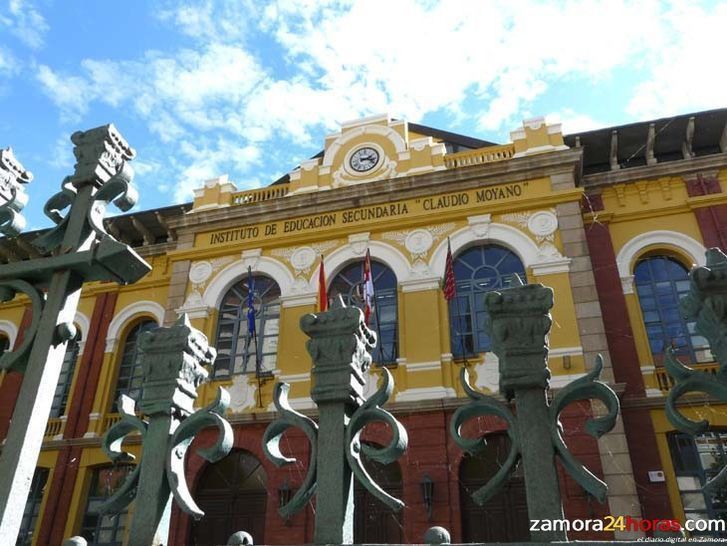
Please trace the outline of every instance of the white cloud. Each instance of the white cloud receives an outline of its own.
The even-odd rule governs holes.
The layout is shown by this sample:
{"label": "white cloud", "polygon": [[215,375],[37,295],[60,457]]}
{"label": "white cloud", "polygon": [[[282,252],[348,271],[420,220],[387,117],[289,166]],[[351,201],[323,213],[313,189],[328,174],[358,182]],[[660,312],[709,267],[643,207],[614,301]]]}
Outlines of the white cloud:
{"label": "white cloud", "polygon": [[[481,130],[500,132],[514,128],[546,94],[565,84],[597,85],[625,67],[644,78],[629,106],[629,112],[642,117],[660,115],[666,110],[724,105],[725,73],[711,64],[727,14],[727,5],[708,8],[656,1],[595,0],[548,2],[462,2],[457,0],[423,3],[412,0],[303,1],[281,0],[260,8],[258,2],[206,1],[199,3],[169,3],[157,11],[158,19],[192,39],[195,48],[148,52],[135,60],[85,59],[77,72],[64,73],[44,64],[37,69],[37,79],[67,120],[82,117],[94,102],[132,111],[162,143],[172,158],[149,163],[165,165],[164,174],[177,182],[173,192],[181,200],[206,179],[228,171],[236,180],[260,163],[260,147],[271,146],[297,154],[320,146],[318,134],[335,130],[338,122],[382,111],[417,122],[432,112],[445,112],[452,120],[472,119]],[[553,113],[562,120],[567,134],[605,125],[600,120],[568,107],[555,108]],[[277,172],[291,166],[267,166]],[[270,61],[270,51],[280,56]]]}
{"label": "white cloud", "polygon": [[48,25],[44,18],[32,3],[24,0],[9,0],[6,14],[0,14],[0,28],[5,27],[7,31],[19,39],[30,48],[37,49],[41,48],[44,44],[44,36],[49,29]]}
{"label": "white cloud", "polygon": [[551,113],[545,116],[547,123],[562,123],[562,134],[571,134],[595,130],[601,128],[606,127],[610,124],[595,119],[586,114],[576,112],[569,108],[565,108],[557,112]]}
{"label": "white cloud", "polygon": [[670,30],[668,43],[659,56],[651,61],[647,78],[637,86],[633,97],[627,107],[627,112],[637,118],[653,118],[705,109],[724,107],[727,95],[727,73],[719,61],[724,51],[724,33],[727,26],[727,4],[718,4],[711,10],[691,3],[677,5],[667,13],[664,19]]}
{"label": "white cloud", "polygon": [[7,48],[0,47],[0,77],[8,77],[13,75],[19,70],[19,66],[18,62],[12,53]]}

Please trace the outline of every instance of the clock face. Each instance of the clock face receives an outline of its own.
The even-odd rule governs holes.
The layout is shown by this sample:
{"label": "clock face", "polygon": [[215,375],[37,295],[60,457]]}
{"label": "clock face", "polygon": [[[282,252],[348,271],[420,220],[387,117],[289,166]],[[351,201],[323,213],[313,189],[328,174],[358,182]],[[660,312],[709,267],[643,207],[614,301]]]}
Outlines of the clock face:
{"label": "clock face", "polygon": [[379,163],[379,153],[374,148],[368,147],[362,147],[354,152],[350,158],[349,162],[352,169],[357,172],[366,172],[374,168]]}

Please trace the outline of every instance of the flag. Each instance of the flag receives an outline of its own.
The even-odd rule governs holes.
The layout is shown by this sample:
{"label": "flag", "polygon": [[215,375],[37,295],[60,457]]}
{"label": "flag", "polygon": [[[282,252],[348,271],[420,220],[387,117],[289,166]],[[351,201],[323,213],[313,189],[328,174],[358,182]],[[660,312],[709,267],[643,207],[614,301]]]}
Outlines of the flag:
{"label": "flag", "polygon": [[448,239],[448,243],[445,267],[443,287],[444,297],[448,302],[455,298],[456,294],[456,283],[453,268],[453,262],[449,237]]}
{"label": "flag", "polygon": [[319,271],[318,303],[319,311],[323,312],[327,311],[328,303],[328,299],[326,287],[325,273],[324,268],[323,255],[321,255],[321,259]]}
{"label": "flag", "polygon": [[375,304],[374,295],[374,286],[372,278],[372,269],[369,249],[367,249],[366,255],[364,260],[363,277],[364,315],[366,324],[369,325],[369,319]]}
{"label": "flag", "polygon": [[251,267],[248,267],[248,272],[247,287],[248,291],[247,298],[247,320],[248,340],[248,344],[256,331],[255,321],[254,294],[254,282],[251,270]]}

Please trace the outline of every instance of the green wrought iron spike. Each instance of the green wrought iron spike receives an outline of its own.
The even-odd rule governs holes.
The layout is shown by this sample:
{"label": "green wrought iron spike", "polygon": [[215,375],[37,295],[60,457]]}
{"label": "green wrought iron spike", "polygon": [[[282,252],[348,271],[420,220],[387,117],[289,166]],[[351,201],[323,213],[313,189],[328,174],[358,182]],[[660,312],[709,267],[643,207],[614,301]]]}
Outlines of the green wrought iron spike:
{"label": "green wrought iron spike", "polygon": [[[467,421],[483,416],[494,416],[506,421],[510,447],[506,460],[493,478],[471,496],[480,506],[493,497],[506,483],[518,464],[523,464],[529,517],[533,519],[560,519],[563,515],[555,458],[560,458],[567,472],[585,489],[603,502],[608,487],[572,455],[563,440],[559,416],[565,407],[574,402],[595,399],[605,403],[607,414],[586,422],[586,430],[597,438],[614,428],[619,409],[618,398],[611,388],[598,380],[604,363],[599,354],[593,369],[583,377],[572,382],[560,391],[549,407],[547,396],[550,374],[547,363],[548,351],[548,335],[552,321],[549,312],[553,305],[553,290],[539,284],[515,286],[498,292],[488,293],[484,302],[490,315],[489,328],[493,350],[499,359],[500,389],[515,410],[495,397],[478,392],[471,386],[467,369],[461,370],[461,382],[470,402],[456,410],[450,424],[450,433],[456,444],[469,453],[476,454],[486,449],[486,437],[472,438],[462,436],[462,429]],[[566,540],[566,534],[560,531],[546,532],[532,532],[532,540]]]}
{"label": "green wrought iron spike", "polygon": [[[664,367],[674,381],[674,385],[667,395],[665,410],[668,419],[678,430],[693,435],[701,434],[709,430],[710,424],[708,420],[695,421],[685,416],[678,408],[678,403],[681,398],[691,393],[704,393],[722,402],[727,401],[727,257],[719,248],[712,248],[706,251],[706,265],[693,268],[690,272],[690,289],[688,295],[681,300],[680,307],[685,318],[694,320],[696,324],[696,331],[708,340],[712,352],[720,367],[715,375],[703,370],[696,370],[680,361],[671,347],[666,349],[664,362]],[[727,465],[703,487],[705,493],[711,493],[727,485]]]}
{"label": "green wrought iron spike", "polygon": [[21,213],[28,201],[28,197],[23,186],[33,180],[32,172],[26,170],[15,157],[11,148],[0,150],[0,233],[8,237],[16,237],[21,233],[27,223]]}
{"label": "green wrought iron spike", "polygon": [[[171,328],[160,328],[143,333],[139,341],[141,365],[143,370],[142,397],[138,406],[131,398],[122,395],[119,400],[120,421],[109,429],[102,439],[103,449],[115,463],[133,461],[133,455],[122,450],[122,443],[131,434],[140,433],[143,452],[140,461],[118,490],[97,510],[101,513],[119,513],[133,501],[136,503],[130,526],[129,546],[141,546],[150,544],[156,539],[164,540],[167,529],[161,529],[168,522],[169,500],[172,495],[183,511],[198,519],[205,515],[191,496],[184,472],[184,463],[187,452],[195,436],[202,430],[211,426],[217,428],[217,440],[212,446],[196,450],[197,454],[209,462],[216,462],[228,454],[232,448],[233,438],[232,428],[223,416],[230,403],[229,394],[220,387],[215,400],[203,409],[193,410],[193,404],[198,386],[208,378],[208,372],[203,366],[212,364],[216,355],[214,349],[208,346],[206,336],[191,326],[187,315],[182,315]],[[144,415],[146,420],[137,416],[137,410]]]}
{"label": "green wrought iron spike", "polygon": [[[396,418],[381,407],[387,402],[393,390],[393,379],[387,369],[382,368],[382,384],[368,400],[363,397],[364,373],[371,364],[370,349],[376,345],[376,334],[365,325],[362,312],[358,308],[345,306],[340,296],[328,312],[307,315],[301,318],[301,327],[308,336],[307,349],[313,360],[312,372],[314,384],[311,395],[319,410],[319,424],[292,409],[288,401],[288,384],[278,383],[274,391],[274,402],[281,417],[269,426],[263,438],[263,448],[268,458],[279,466],[296,462],[280,450],[280,441],[284,431],[294,427],[303,430],[311,446],[311,456],[305,480],[293,498],[279,511],[286,518],[301,510],[315,493],[317,500],[314,540],[315,544],[347,544],[353,541],[353,478],[357,479],[371,493],[393,509],[401,509],[404,505],[402,501],[388,494],[371,478],[362,460],[363,456],[382,463],[391,463],[404,454],[408,441],[406,431]],[[361,433],[366,426],[375,421],[388,423],[393,436],[387,447],[377,448],[361,443]]]}

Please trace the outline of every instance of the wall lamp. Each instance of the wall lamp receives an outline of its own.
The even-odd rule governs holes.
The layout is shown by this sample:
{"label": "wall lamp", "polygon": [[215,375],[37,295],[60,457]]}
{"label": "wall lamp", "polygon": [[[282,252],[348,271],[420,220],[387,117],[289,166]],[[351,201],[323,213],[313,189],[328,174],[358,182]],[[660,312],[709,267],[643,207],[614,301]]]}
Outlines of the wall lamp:
{"label": "wall lamp", "polygon": [[426,508],[429,522],[432,518],[433,508],[433,504],[434,482],[428,474],[425,474],[422,478],[420,483],[422,492],[422,496],[423,502]]}

